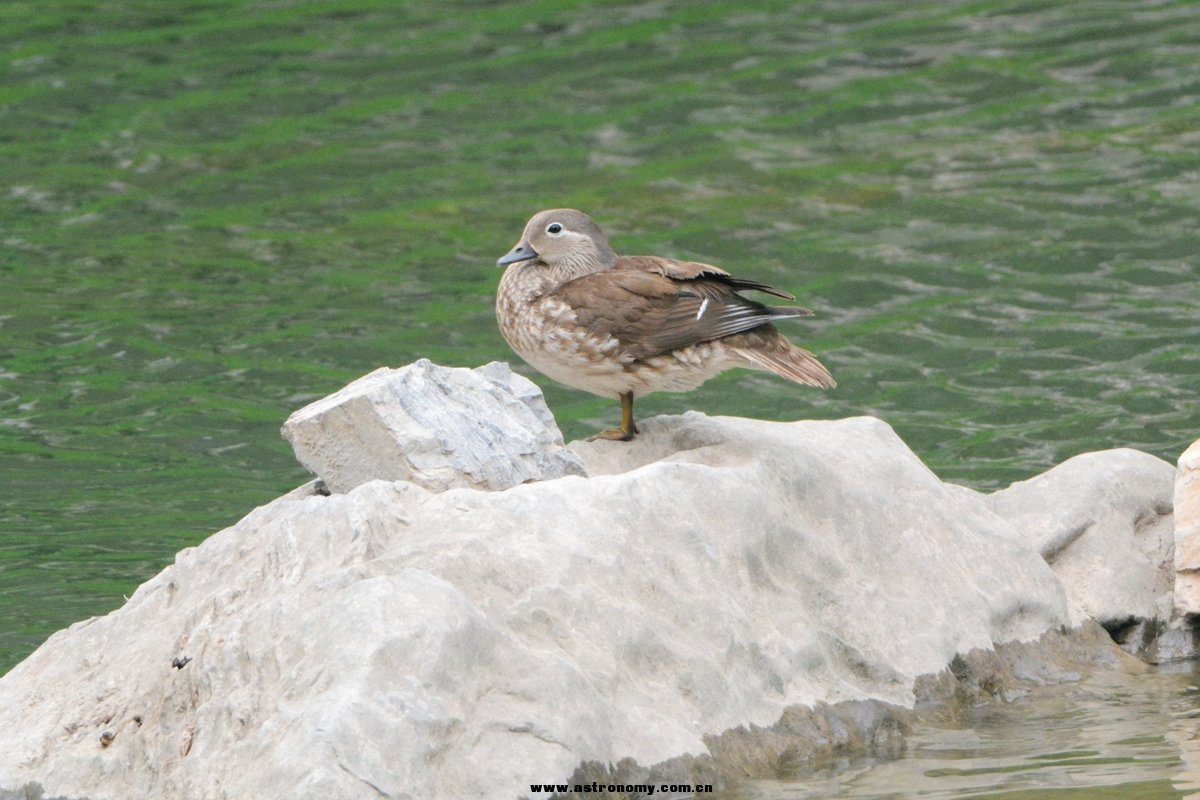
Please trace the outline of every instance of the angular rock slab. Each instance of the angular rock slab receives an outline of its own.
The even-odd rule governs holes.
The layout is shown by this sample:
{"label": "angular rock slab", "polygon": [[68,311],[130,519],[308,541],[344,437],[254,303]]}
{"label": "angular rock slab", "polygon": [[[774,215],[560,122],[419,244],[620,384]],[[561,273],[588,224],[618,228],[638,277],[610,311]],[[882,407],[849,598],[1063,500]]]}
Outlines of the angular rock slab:
{"label": "angular rock slab", "polygon": [[[1149,454],[1129,449],[1118,449],[1078,455],[1040,475],[988,496],[993,510],[1011,524],[1036,547],[1062,581],[1072,602],[1111,632],[1139,623],[1149,623],[1147,635],[1170,619],[1174,575],[1172,513],[1174,471],[1169,464]],[[1139,651],[1142,647],[1135,643],[1128,649]]]}
{"label": "angular rock slab", "polygon": [[1178,462],[1174,487],[1175,547],[1174,563],[1176,575],[1174,594],[1174,608],[1179,615],[1190,618],[1200,617],[1200,439],[1183,452]]}
{"label": "angular rock slab", "polygon": [[538,387],[499,361],[475,369],[447,368],[422,359],[401,369],[379,368],[331,395],[294,412],[283,425],[282,435],[290,442],[299,461],[322,480],[332,493],[345,493],[370,480],[406,480],[436,493],[454,487],[501,490],[532,481],[585,474],[580,459],[563,446],[563,439]]}

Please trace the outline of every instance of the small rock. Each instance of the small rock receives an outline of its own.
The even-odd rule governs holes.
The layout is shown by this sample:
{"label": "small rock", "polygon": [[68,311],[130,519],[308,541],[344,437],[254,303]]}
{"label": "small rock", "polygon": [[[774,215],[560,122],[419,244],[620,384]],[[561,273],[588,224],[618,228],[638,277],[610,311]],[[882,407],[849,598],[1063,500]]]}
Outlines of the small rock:
{"label": "small rock", "polygon": [[1030,480],[1020,482],[990,496],[991,509],[1007,520],[1038,549],[1063,583],[1073,603],[1111,632],[1131,652],[1141,652],[1157,627],[1170,621],[1173,578],[1172,490],[1173,472],[1169,464],[1153,456],[1127,448],[1079,455]]}
{"label": "small rock", "polygon": [[281,433],[292,445],[299,461],[322,479],[329,492],[344,493],[371,480],[407,480],[436,493],[455,486],[500,491],[526,482],[586,474],[578,457],[564,448],[562,436],[537,386],[499,361],[474,369],[441,367],[424,358],[401,369],[381,368],[357,380],[336,393],[294,412],[286,422]]}
{"label": "small rock", "polygon": [[1200,654],[1200,619],[1190,618],[1177,618],[1164,630],[1159,633],[1151,649],[1146,655],[1151,663],[1159,664],[1194,659]]}

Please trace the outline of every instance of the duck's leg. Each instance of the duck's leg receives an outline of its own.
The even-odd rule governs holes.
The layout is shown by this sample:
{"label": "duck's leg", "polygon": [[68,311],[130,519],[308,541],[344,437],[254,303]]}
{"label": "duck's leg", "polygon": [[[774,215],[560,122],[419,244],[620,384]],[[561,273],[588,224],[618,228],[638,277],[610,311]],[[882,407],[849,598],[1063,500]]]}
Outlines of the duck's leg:
{"label": "duck's leg", "polygon": [[637,432],[637,427],[633,420],[633,394],[631,390],[620,394],[622,417],[620,427],[603,431],[589,438],[589,442],[600,439],[608,440],[628,441],[633,439]]}

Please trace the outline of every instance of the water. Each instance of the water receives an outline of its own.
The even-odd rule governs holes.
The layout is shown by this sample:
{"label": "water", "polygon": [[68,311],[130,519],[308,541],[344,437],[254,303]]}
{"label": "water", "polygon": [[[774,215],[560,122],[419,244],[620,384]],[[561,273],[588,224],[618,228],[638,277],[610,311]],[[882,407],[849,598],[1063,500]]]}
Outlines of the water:
{"label": "water", "polygon": [[[427,358],[462,367],[511,358],[492,320],[496,258],[510,248],[530,213],[547,206],[581,207],[602,222],[619,250],[705,260],[791,290],[819,314],[788,329],[831,367],[841,386],[826,394],[753,373],[727,374],[688,396],[656,395],[639,403],[639,415],[699,410],[783,420],[872,414],[886,419],[941,476],[982,489],[998,488],[1087,450],[1130,445],[1172,460],[1200,433],[1196,255],[1200,250],[1200,12],[1192,2],[888,2],[400,3],[384,0],[143,3],[130,0],[8,0],[0,5],[0,600],[0,671],[15,663],[58,627],[109,609],[184,548],[306,479],[277,432],[288,412],[377,367]],[[612,424],[616,405],[540,381],[569,439]]]}
{"label": "water", "polygon": [[983,800],[1174,800],[1200,797],[1200,676],[1191,669],[1174,668],[1141,675],[1112,673],[1095,675],[1076,686],[1045,687],[1009,704],[984,706],[952,724],[932,722],[919,725],[908,740],[904,756],[891,760],[851,759],[812,770],[794,780],[764,781],[746,787],[739,800],[827,800],[957,800],[962,797]]}

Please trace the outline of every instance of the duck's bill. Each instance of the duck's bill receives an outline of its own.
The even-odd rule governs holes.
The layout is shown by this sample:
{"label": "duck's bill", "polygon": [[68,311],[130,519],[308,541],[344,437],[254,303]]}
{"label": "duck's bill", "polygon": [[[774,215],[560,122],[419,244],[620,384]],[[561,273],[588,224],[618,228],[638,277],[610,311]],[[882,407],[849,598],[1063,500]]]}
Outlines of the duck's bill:
{"label": "duck's bill", "polygon": [[522,241],[506,254],[496,261],[497,266],[505,266],[510,264],[535,258],[539,255],[526,241]]}

